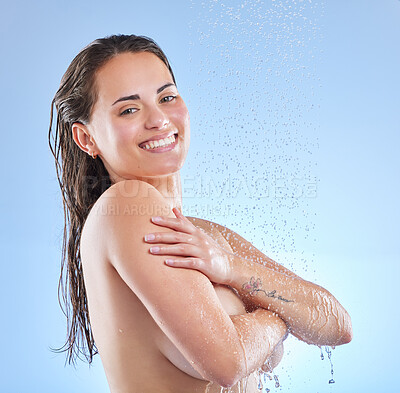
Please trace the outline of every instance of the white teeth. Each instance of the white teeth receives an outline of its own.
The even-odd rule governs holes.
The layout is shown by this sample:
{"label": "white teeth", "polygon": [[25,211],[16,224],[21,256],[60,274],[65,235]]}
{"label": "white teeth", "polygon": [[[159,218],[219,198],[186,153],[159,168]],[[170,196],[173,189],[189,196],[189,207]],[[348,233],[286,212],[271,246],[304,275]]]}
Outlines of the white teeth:
{"label": "white teeth", "polygon": [[170,135],[172,136],[156,141],[151,141],[142,148],[147,149],[152,149],[154,148],[167,146],[175,142],[175,138],[174,135]]}

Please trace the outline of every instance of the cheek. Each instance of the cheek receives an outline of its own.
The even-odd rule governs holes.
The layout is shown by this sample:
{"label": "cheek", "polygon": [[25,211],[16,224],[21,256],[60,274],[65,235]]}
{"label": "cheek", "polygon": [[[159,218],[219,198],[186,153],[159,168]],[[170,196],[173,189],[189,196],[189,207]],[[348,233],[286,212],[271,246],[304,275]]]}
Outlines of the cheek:
{"label": "cheek", "polygon": [[122,141],[120,142],[125,142],[131,139],[132,133],[132,131],[130,127],[121,125],[113,128],[113,137],[117,140]]}
{"label": "cheek", "polygon": [[137,128],[128,122],[117,121],[112,124],[108,128],[109,132],[108,138],[116,145],[123,145],[122,147],[126,146],[132,143],[133,139],[134,141],[138,131]]}
{"label": "cheek", "polygon": [[185,104],[180,104],[182,105],[177,106],[170,116],[172,120],[173,120],[175,124],[181,124],[179,125],[189,126],[190,122],[190,118],[188,110]]}

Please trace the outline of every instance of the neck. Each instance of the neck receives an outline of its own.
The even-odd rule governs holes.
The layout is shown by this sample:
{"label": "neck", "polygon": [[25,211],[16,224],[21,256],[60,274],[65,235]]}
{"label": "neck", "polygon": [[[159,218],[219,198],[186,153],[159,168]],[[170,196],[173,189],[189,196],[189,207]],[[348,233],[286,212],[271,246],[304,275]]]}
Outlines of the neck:
{"label": "neck", "polygon": [[182,212],[182,195],[181,180],[179,171],[172,174],[166,176],[160,177],[138,177],[137,179],[148,183],[155,187],[164,197],[166,201],[169,204],[171,211],[173,207],[178,207]]}
{"label": "neck", "polygon": [[[182,212],[182,195],[181,180],[179,171],[166,176],[156,177],[140,177],[136,176],[135,179],[146,182],[154,187],[163,195],[171,210],[174,207],[178,207]],[[124,179],[114,178],[110,177],[112,185]]]}

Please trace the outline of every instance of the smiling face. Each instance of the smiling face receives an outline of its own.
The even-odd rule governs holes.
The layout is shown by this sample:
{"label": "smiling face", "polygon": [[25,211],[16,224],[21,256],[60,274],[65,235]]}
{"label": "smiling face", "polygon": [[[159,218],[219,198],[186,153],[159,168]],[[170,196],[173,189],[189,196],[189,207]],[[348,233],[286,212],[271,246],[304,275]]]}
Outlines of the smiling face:
{"label": "smiling face", "polygon": [[167,66],[155,55],[149,52],[129,53],[120,54],[110,60],[97,71],[95,80],[98,97],[92,111],[90,123],[86,127],[94,142],[92,150],[100,156],[113,183],[121,180],[164,176],[177,172],[182,167],[188,151],[190,140],[190,131],[189,114],[186,106],[179,94]]}

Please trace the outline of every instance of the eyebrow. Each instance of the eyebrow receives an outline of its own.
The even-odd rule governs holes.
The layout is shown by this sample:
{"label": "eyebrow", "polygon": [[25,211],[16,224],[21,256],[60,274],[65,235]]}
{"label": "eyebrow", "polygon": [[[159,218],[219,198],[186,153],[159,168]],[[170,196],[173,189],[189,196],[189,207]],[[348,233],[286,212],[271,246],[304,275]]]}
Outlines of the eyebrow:
{"label": "eyebrow", "polygon": [[[140,97],[138,94],[134,94],[128,96],[122,97],[116,100],[112,105],[112,106],[119,102],[123,101],[136,100],[140,99]],[[168,83],[164,85],[157,89],[157,94],[161,93],[162,91],[171,86],[175,86],[175,84],[173,83]]]}

